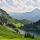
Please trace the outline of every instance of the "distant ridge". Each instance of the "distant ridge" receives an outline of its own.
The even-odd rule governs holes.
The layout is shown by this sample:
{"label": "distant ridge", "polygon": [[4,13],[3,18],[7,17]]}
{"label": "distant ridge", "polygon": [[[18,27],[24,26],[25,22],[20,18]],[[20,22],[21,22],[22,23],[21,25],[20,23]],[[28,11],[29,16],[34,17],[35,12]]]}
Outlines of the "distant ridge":
{"label": "distant ridge", "polygon": [[35,8],[32,12],[20,13],[13,13],[11,14],[10,12],[10,16],[13,18],[20,19],[18,20],[26,19],[30,20],[34,22],[38,21],[40,18],[40,10],[36,8],[36,10]]}

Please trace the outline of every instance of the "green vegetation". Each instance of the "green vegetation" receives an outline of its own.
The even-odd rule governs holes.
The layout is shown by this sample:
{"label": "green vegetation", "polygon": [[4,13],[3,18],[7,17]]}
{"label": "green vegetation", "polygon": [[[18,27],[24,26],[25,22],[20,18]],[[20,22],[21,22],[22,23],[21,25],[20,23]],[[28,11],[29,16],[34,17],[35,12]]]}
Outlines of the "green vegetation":
{"label": "green vegetation", "polygon": [[17,27],[15,28],[21,28],[25,25],[23,24],[21,22],[17,22],[19,21],[15,19],[12,19],[11,23]]}
{"label": "green vegetation", "polygon": [[7,26],[1,26],[0,24],[0,36],[3,37],[12,39],[13,38],[18,38],[19,37],[20,38],[21,37],[20,34],[18,34],[8,29]]}

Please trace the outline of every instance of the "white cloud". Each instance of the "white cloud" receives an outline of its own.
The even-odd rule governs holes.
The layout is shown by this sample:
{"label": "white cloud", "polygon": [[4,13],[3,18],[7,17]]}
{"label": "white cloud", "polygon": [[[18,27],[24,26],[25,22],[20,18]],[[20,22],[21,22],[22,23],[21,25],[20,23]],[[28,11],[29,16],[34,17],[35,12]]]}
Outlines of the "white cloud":
{"label": "white cloud", "polygon": [[0,8],[1,8],[7,11],[8,12],[29,12],[33,10],[35,8],[40,8],[40,0],[0,0]]}
{"label": "white cloud", "polygon": [[13,7],[9,8],[11,7],[7,8],[8,7],[4,8],[5,7],[1,8],[8,12],[27,12],[25,11],[29,12],[32,11],[32,7],[28,6],[30,7],[19,7],[15,8],[17,7]]}
{"label": "white cloud", "polygon": [[7,2],[4,0],[0,0],[0,4],[1,3]]}

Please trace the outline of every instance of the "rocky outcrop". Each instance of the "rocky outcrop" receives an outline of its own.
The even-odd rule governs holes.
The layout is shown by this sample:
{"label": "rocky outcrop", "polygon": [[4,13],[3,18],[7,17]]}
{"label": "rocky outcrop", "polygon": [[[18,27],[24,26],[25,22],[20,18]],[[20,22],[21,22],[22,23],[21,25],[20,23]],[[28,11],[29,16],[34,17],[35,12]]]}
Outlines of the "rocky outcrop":
{"label": "rocky outcrop", "polygon": [[1,9],[0,10],[0,23],[4,24],[8,24],[9,22],[10,17],[7,13],[7,12]]}

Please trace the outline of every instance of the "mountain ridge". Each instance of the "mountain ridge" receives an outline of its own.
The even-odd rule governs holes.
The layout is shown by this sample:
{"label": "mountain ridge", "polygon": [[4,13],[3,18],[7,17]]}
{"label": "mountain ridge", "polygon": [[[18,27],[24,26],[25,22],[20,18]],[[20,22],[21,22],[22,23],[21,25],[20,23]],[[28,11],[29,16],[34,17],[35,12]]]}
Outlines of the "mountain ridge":
{"label": "mountain ridge", "polygon": [[[40,18],[40,10],[36,8],[36,10],[35,8],[32,12],[20,13],[13,13],[11,14],[10,12],[10,16],[13,18],[19,19],[19,20],[23,19],[27,19],[33,21],[34,22],[38,21]],[[34,21],[34,20],[35,20],[36,21]]]}

